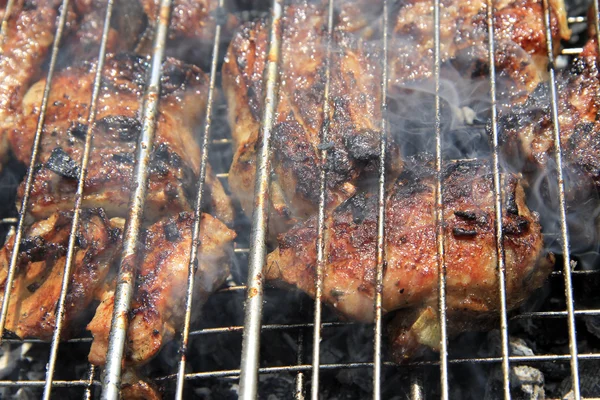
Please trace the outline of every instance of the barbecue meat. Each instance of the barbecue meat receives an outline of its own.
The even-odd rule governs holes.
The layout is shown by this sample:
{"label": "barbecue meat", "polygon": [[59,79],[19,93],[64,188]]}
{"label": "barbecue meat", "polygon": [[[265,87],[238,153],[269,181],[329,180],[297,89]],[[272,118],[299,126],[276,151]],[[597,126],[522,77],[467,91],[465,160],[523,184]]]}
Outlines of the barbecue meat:
{"label": "barbecue meat", "polygon": [[[271,233],[281,232],[294,223],[311,215],[319,206],[319,171],[323,161],[320,156],[320,137],[324,122],[323,113],[327,32],[326,8],[319,5],[295,4],[285,7],[283,14],[279,95],[276,118],[272,134],[272,178],[270,199],[273,211]],[[380,52],[374,44],[360,41],[340,28],[335,31],[332,47],[330,96],[329,101],[330,113],[325,117],[329,128],[329,139],[325,146],[329,151],[327,166],[327,204],[336,205],[356,192],[363,171],[377,171],[381,120],[381,79]],[[223,84],[228,103],[235,153],[229,176],[229,183],[232,191],[240,201],[245,212],[250,216],[253,205],[253,192],[257,153],[260,141],[260,122],[263,111],[263,79],[268,46],[269,24],[261,19],[243,26],[234,36],[223,67]],[[398,167],[398,163],[388,168],[392,175]]]}
{"label": "barbecue meat", "polygon": [[[453,106],[471,105],[489,97],[489,72],[487,6],[485,0],[462,1],[458,0],[442,0],[440,7],[440,28],[441,94]],[[524,100],[547,75],[547,53],[542,0],[504,0],[494,2],[494,28],[495,62],[497,82],[497,97],[500,107]],[[390,72],[392,87],[409,89],[430,93],[433,88],[434,60],[434,28],[433,3],[428,0],[410,0],[402,3],[395,17],[390,49],[391,55]],[[551,32],[556,51],[560,50],[560,40],[569,38],[570,34],[566,20],[566,11],[562,0],[551,0]]]}
{"label": "barbecue meat", "polygon": [[[167,54],[191,63],[209,68],[210,64],[206,62],[211,59],[216,26],[220,21],[223,25],[221,39],[226,42],[237,22],[236,18],[227,12],[228,7],[220,8],[218,0],[174,0],[172,5],[168,36]],[[154,32],[156,28],[156,21],[160,8],[160,1],[152,0],[141,0],[143,8],[148,18],[148,32]],[[146,37],[152,37],[151,33]]]}
{"label": "barbecue meat", "polygon": [[[135,166],[135,153],[142,127],[141,105],[144,88],[150,66],[146,59],[132,55],[122,54],[106,59],[93,134],[93,145],[85,178],[83,207],[103,207],[109,217],[126,216]],[[164,215],[190,210],[195,198],[201,151],[195,139],[195,129],[202,124],[206,101],[207,79],[199,69],[168,58],[163,64],[160,101],[153,152],[148,167],[150,171],[145,217],[152,222]],[[61,70],[55,76],[46,114],[36,172],[31,192],[29,212],[34,218],[44,218],[58,210],[69,210],[73,206],[84,146],[96,63],[87,62]],[[23,102],[24,116],[22,124],[15,126],[10,135],[11,144],[18,159],[24,162],[29,160],[39,114],[39,106],[45,80],[32,85]],[[208,190],[211,206],[217,216],[227,223],[231,222],[233,213],[230,202],[220,183],[209,171]],[[19,189],[19,197],[24,196],[24,182]]]}
{"label": "barbecue meat", "polygon": [[[71,7],[76,15],[71,24],[71,29],[59,51],[59,67],[71,65],[77,61],[97,59],[99,53],[105,21],[108,0],[75,0]],[[132,51],[139,40],[144,26],[144,14],[141,4],[136,0],[120,0],[114,2],[110,27],[108,33],[106,48],[108,53]]]}
{"label": "barbecue meat", "polygon": [[[585,46],[583,51],[564,72],[556,75],[558,116],[567,205],[567,218],[574,252],[589,251],[588,245],[597,248],[598,233],[593,222],[598,214],[597,210],[600,205],[600,123],[598,115],[600,108],[600,79],[598,73],[598,45],[594,36]],[[498,124],[500,139],[505,158],[515,169],[525,171],[532,184],[532,188],[543,212],[544,226],[553,227],[558,225],[558,211],[556,201],[558,197],[554,152],[556,148],[552,115],[550,86],[546,83],[539,86],[523,105],[512,109],[500,117]]]}
{"label": "barbecue meat", "polygon": [[[18,0],[14,2],[11,14],[8,19],[6,33],[0,44],[1,51],[0,58],[0,170],[8,151],[7,131],[16,121],[21,101],[27,90],[31,81],[37,77],[53,41],[56,28],[57,8],[61,2],[57,0]],[[0,11],[0,19],[5,13],[6,2],[4,2]]]}
{"label": "barbecue meat", "polygon": [[[387,193],[385,217],[386,230],[384,279],[383,284],[383,312],[388,313],[399,309],[405,315],[410,312],[422,318],[411,324],[405,318],[393,334],[395,355],[400,359],[414,355],[421,344],[436,348],[439,344],[439,329],[436,313],[438,280],[435,211],[435,169],[419,161],[407,167]],[[457,319],[475,322],[480,318],[494,316],[499,308],[493,182],[489,166],[481,161],[457,161],[445,165],[443,171],[443,202],[447,304],[450,325]],[[348,318],[366,322],[373,322],[376,266],[377,221],[377,190],[360,192],[327,215],[325,223],[325,247],[323,271],[323,301],[331,305]],[[506,281],[508,309],[514,309],[534,290],[540,287],[551,270],[551,259],[544,254],[541,231],[536,214],[531,212],[525,203],[523,189],[516,175],[504,174],[502,178],[504,247],[506,258]],[[312,217],[278,238],[279,247],[267,256],[266,279],[297,287],[311,295],[315,295],[317,217]],[[473,324],[461,323],[454,332],[478,327]]]}
{"label": "barbecue meat", "polygon": [[[138,273],[128,333],[128,342],[127,360],[134,364],[145,363],[155,356],[165,343],[171,339],[183,326],[190,250],[192,245],[191,233],[193,225],[193,214],[182,213],[177,216],[164,219],[149,227],[146,233],[143,258]],[[210,293],[222,285],[229,273],[227,254],[230,243],[235,237],[235,233],[227,228],[222,222],[207,214],[202,214],[200,224],[201,235],[200,240],[198,269],[195,276],[193,316],[197,316],[200,308]],[[102,301],[88,327],[94,337],[94,341],[89,355],[90,362],[99,365],[104,365],[114,303],[114,292],[109,290],[102,296]]]}
{"label": "barbecue meat", "polygon": [[[21,338],[33,337],[43,339],[51,338],[55,324],[55,317],[61,288],[72,221],[72,213],[58,212],[51,215],[48,219],[37,222],[26,230],[20,246],[19,260],[10,295],[10,300],[5,328]],[[102,209],[82,209],[77,233],[71,279],[66,299],[66,309],[64,325],[66,332],[73,330],[94,298],[94,292],[100,287],[108,273],[119,246],[120,229],[111,225]],[[10,259],[14,243],[14,237],[10,237],[6,244],[0,251],[0,289],[4,294]]]}

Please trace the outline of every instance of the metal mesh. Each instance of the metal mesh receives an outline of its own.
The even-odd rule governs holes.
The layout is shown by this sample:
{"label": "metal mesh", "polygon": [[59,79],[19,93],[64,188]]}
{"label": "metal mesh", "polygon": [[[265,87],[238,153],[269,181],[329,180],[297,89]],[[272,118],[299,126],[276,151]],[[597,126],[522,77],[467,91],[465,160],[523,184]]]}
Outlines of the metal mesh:
{"label": "metal mesh", "polygon": [[[265,244],[269,206],[268,195],[270,168],[270,139],[277,103],[279,50],[282,33],[283,0],[272,0],[270,42],[264,92],[266,99],[261,122],[262,140],[257,162],[255,207],[248,244],[238,242],[234,253],[238,263],[248,263],[247,286],[236,282],[215,295],[231,297],[241,302],[243,293],[253,293],[246,296],[244,323],[235,325],[191,330],[190,318],[194,269],[197,247],[192,245],[186,296],[186,311],[180,350],[176,354],[176,373],[157,377],[156,382],[174,385],[174,397],[183,398],[184,385],[210,378],[238,380],[240,398],[252,399],[257,397],[259,377],[282,373],[294,373],[296,398],[302,398],[307,390],[305,374],[310,374],[311,399],[320,398],[320,373],[356,369],[372,370],[373,398],[381,398],[386,369],[409,371],[411,377],[405,391],[412,399],[424,398],[427,393],[421,374],[423,368],[439,368],[439,391],[442,398],[450,398],[449,370],[452,366],[497,364],[501,366],[504,399],[510,399],[510,366],[527,363],[556,362],[568,363],[574,398],[580,399],[579,361],[600,359],[600,353],[579,354],[576,331],[576,317],[600,315],[597,309],[576,309],[573,294],[573,277],[587,278],[597,275],[597,271],[572,270],[566,218],[566,208],[562,169],[562,150],[560,145],[555,155],[558,170],[561,230],[559,238],[563,249],[562,270],[553,272],[551,280],[564,280],[566,310],[522,313],[510,320],[567,319],[568,352],[563,354],[527,355],[511,355],[509,351],[509,319],[507,315],[502,224],[496,223],[497,250],[500,293],[500,356],[457,358],[449,352],[446,324],[444,244],[441,227],[443,221],[440,172],[442,167],[442,145],[440,81],[440,0],[433,0],[435,57],[434,71],[436,102],[435,132],[437,181],[436,188],[436,208],[439,281],[439,310],[442,337],[439,361],[417,361],[401,365],[386,361],[382,355],[382,313],[381,309],[385,234],[384,208],[385,162],[380,162],[376,286],[374,326],[365,328],[372,331],[372,359],[367,361],[336,363],[323,362],[322,333],[359,325],[351,322],[324,321],[320,299],[322,295],[326,170],[321,169],[317,245],[317,278],[313,320],[290,323],[262,323],[265,294],[261,278],[266,249]],[[47,400],[56,388],[81,387],[85,398],[91,398],[94,391],[104,399],[118,398],[127,320],[118,315],[127,315],[135,276],[129,261],[135,252],[143,214],[148,161],[152,150],[162,62],[164,56],[171,4],[170,0],[161,1],[152,55],[152,68],[144,99],[142,145],[138,147],[135,181],[126,231],[106,366],[102,376],[90,364],[80,379],[62,380],[54,379],[57,366],[61,363],[58,346],[88,346],[92,338],[84,337],[61,342],[61,327],[70,268],[72,261],[88,157],[92,149],[91,134],[113,4],[112,0],[108,4],[88,122],[88,129],[74,210],[74,215],[57,317],[57,326],[50,344],[48,364],[44,380],[0,381],[0,387],[41,387]],[[203,370],[192,372],[186,357],[190,341],[212,336],[239,334],[243,332],[240,369]],[[25,218],[53,74],[66,17],[69,0],[63,0],[55,37],[43,99],[19,217],[1,220],[3,224],[15,225],[16,238],[9,271],[7,289],[14,276],[20,241],[25,225]],[[221,25],[216,26],[210,69],[210,87],[201,143],[202,153],[199,185],[195,210],[198,216],[202,202],[209,151],[217,152],[232,144],[229,138],[211,138],[218,64],[220,57]],[[494,63],[493,1],[488,0],[487,6],[490,91],[492,110],[492,164],[496,221],[502,221],[496,97],[496,74]],[[293,335],[297,352],[294,363],[283,365],[266,365],[261,363],[261,337],[271,333]],[[329,98],[330,66],[334,0],[328,0],[325,100]],[[555,70],[551,67],[549,79],[555,142],[560,143]],[[383,84],[381,104],[384,117],[381,122],[380,161],[386,158],[387,106],[387,85]],[[388,0],[383,5],[383,82],[387,82],[388,22]],[[43,346],[42,341],[5,338],[1,342],[17,346],[26,343]],[[550,38],[550,3],[544,0],[544,14],[547,38]],[[2,303],[0,326],[4,327],[10,293],[6,293]],[[549,64],[555,66],[552,40],[547,40]],[[200,227],[197,217],[193,232],[193,243],[198,240]],[[325,123],[320,135],[322,143],[328,142],[328,129]],[[582,48],[563,49],[563,55],[577,55]],[[4,35],[6,19],[14,1],[9,1],[2,28]],[[569,18],[569,23],[583,23],[585,17]],[[305,361],[305,348],[313,350],[309,362]],[[327,146],[322,146],[321,157],[327,159]],[[328,101],[324,101],[324,115],[328,115]],[[226,172],[217,176],[226,179]],[[598,10],[598,0],[594,4]]]}

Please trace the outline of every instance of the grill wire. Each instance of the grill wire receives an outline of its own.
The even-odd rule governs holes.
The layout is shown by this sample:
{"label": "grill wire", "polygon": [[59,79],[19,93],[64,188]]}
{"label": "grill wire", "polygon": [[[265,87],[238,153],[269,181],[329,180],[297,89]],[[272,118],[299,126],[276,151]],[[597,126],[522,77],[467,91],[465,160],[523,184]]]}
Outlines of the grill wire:
{"label": "grill wire", "polygon": [[[261,122],[262,138],[256,180],[255,206],[248,248],[238,242],[234,254],[241,264],[247,256],[249,267],[247,286],[237,282],[221,290],[219,296],[232,296],[247,292],[244,324],[191,330],[190,319],[195,260],[199,231],[199,215],[210,148],[232,146],[229,138],[210,138],[214,107],[222,25],[216,25],[211,57],[208,100],[201,144],[202,155],[186,296],[186,313],[176,373],[157,377],[159,383],[175,382],[175,398],[183,398],[185,382],[213,378],[240,380],[239,393],[244,400],[257,397],[259,377],[281,373],[296,373],[295,398],[302,399],[306,390],[305,373],[311,373],[311,399],[319,398],[319,372],[355,369],[373,370],[373,399],[382,398],[383,368],[411,370],[409,392],[412,399],[426,398],[421,367],[438,367],[441,398],[449,399],[449,365],[501,364],[504,399],[510,399],[510,366],[514,364],[569,361],[573,398],[580,399],[579,360],[600,360],[600,353],[578,353],[575,317],[600,315],[600,309],[575,310],[572,275],[591,276],[599,271],[572,271],[566,217],[566,208],[562,168],[562,149],[559,145],[555,154],[558,173],[561,230],[560,239],[563,252],[562,271],[553,271],[551,279],[564,278],[566,310],[521,313],[511,319],[567,318],[569,354],[510,355],[506,303],[504,252],[502,245],[500,175],[495,80],[492,0],[487,0],[489,38],[488,47],[493,144],[492,150],[500,303],[501,356],[458,359],[449,355],[446,325],[444,244],[441,227],[444,218],[441,206],[442,131],[441,127],[440,66],[440,0],[433,0],[434,33],[435,121],[436,165],[438,176],[436,184],[436,208],[439,281],[439,310],[442,337],[439,361],[416,361],[400,366],[382,359],[382,321],[381,302],[385,235],[384,206],[386,132],[389,128],[387,118],[387,93],[388,1],[384,0],[383,36],[382,117],[381,125],[376,289],[373,334],[373,361],[341,363],[322,363],[321,339],[323,331],[357,325],[351,322],[323,322],[320,298],[322,294],[326,171],[321,169],[317,251],[318,257],[314,322],[261,324],[264,295],[260,272],[264,264],[270,163],[270,136],[277,104],[279,47],[282,39],[283,0],[274,0],[270,10],[272,19],[266,85],[266,104]],[[43,389],[44,399],[49,399],[54,388],[83,388],[83,398],[89,399],[100,392],[103,399],[117,399],[127,321],[116,318],[120,311],[128,311],[134,277],[129,261],[135,252],[143,213],[147,165],[154,135],[162,61],[164,57],[171,1],[162,0],[152,56],[152,67],[144,103],[142,140],[146,145],[138,146],[136,173],[120,271],[120,284],[117,290],[107,365],[102,378],[93,365],[89,365],[81,379],[54,380],[59,344],[88,345],[92,338],[82,337],[60,342],[64,304],[73,254],[87,161],[93,146],[91,134],[112,10],[114,0],[109,0],[93,89],[87,134],[79,179],[73,220],[57,317],[57,327],[53,334],[45,380],[1,380],[0,387],[16,388],[35,387]],[[222,335],[243,332],[241,367],[237,369],[185,372],[189,338],[196,337],[198,341],[209,335]],[[69,0],[63,0],[50,60],[48,73],[19,218],[4,218],[0,223],[13,226],[16,237],[6,287],[10,288],[15,271],[20,242],[25,226],[25,218],[53,75],[62,34],[65,26]],[[260,366],[260,335],[269,332],[296,332],[297,364]],[[551,105],[555,142],[560,143],[555,65],[550,28],[550,3],[544,0],[543,5],[550,70]],[[329,90],[334,0],[328,0],[327,13],[326,79],[323,114],[329,116]],[[304,361],[305,335],[312,330],[312,359],[310,364]],[[1,304],[0,327],[4,327],[10,294],[8,288]],[[21,340],[3,337],[1,343],[15,345],[44,343],[36,339]],[[328,122],[325,117],[321,135],[322,144],[328,141]],[[570,48],[563,51],[563,55],[577,55],[582,48]],[[572,17],[568,23],[583,23],[586,18]],[[321,156],[326,160],[328,149],[322,145]],[[14,0],[9,0],[6,10],[10,12]],[[2,25],[2,37],[5,31],[6,13]],[[217,176],[223,180],[228,174],[222,173]],[[594,0],[594,7],[598,11],[598,0]]]}

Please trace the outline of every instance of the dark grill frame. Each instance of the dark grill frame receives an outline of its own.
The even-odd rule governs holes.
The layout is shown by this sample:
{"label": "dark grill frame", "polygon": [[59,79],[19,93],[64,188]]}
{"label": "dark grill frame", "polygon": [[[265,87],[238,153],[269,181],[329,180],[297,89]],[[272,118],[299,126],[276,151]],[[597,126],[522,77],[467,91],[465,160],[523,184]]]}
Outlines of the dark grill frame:
{"label": "dark grill frame", "polygon": [[[269,61],[266,69],[264,113],[261,120],[262,146],[258,155],[254,212],[249,248],[235,248],[235,255],[248,255],[249,271],[247,285],[230,286],[220,292],[247,292],[244,326],[230,326],[189,331],[195,261],[197,258],[201,208],[210,144],[231,144],[229,139],[210,139],[222,25],[216,25],[210,68],[206,118],[203,126],[202,154],[187,288],[186,309],[178,372],[158,379],[159,381],[176,381],[175,398],[182,399],[186,380],[240,377],[240,397],[249,400],[257,397],[258,375],[284,372],[296,373],[296,398],[304,398],[304,374],[311,372],[311,399],[319,399],[319,371],[366,368],[373,370],[373,399],[381,399],[382,367],[398,368],[397,364],[382,360],[382,312],[381,311],[384,248],[385,162],[380,162],[373,362],[321,364],[320,343],[323,328],[331,329],[352,325],[352,322],[321,322],[324,239],[326,169],[321,169],[318,223],[316,297],[314,302],[314,322],[262,325],[263,287],[261,273],[265,258],[269,200],[270,137],[277,105],[279,53],[283,29],[281,19],[285,0],[272,0]],[[44,399],[49,399],[54,387],[83,387],[84,398],[92,398],[92,389],[100,386],[102,399],[118,399],[122,358],[128,320],[119,317],[127,314],[135,277],[129,261],[135,253],[143,215],[147,169],[155,128],[161,73],[172,0],[161,0],[152,54],[152,68],[144,97],[142,143],[138,146],[135,182],[125,231],[124,248],[116,294],[107,364],[101,381],[97,378],[97,368],[88,366],[87,378],[78,380],[53,380],[87,163],[92,146],[92,127],[98,98],[102,67],[106,55],[106,44],[114,0],[108,1],[55,330],[53,335],[45,381],[0,381],[0,387],[44,387]],[[445,304],[446,271],[444,262],[444,242],[442,233],[442,184],[440,178],[442,159],[441,102],[440,102],[440,0],[433,0],[435,103],[436,169],[439,175],[436,183],[436,220],[438,224],[439,314],[442,334],[440,361],[416,361],[399,367],[440,366],[440,387],[443,400],[449,398],[448,365],[501,363],[505,399],[510,399],[510,365],[526,362],[569,361],[574,399],[580,399],[579,360],[600,360],[600,353],[578,354],[575,317],[584,315],[600,315],[600,309],[575,310],[572,275],[600,274],[600,271],[571,271],[562,169],[562,146],[559,145],[555,155],[558,168],[561,232],[560,237],[564,255],[563,270],[552,273],[564,277],[567,310],[523,313],[510,320],[527,318],[568,318],[569,354],[510,356],[508,334],[497,121],[492,0],[487,0],[490,94],[492,107],[493,154],[492,155],[500,296],[501,357],[451,358],[448,355]],[[190,336],[217,335],[225,332],[244,332],[241,369],[186,373],[186,354]],[[2,224],[16,225],[14,245],[6,287],[9,288],[13,279],[34,174],[45,113],[69,1],[63,0],[53,47],[19,218],[8,218],[0,221]],[[299,331],[297,364],[259,368],[260,337],[263,331]],[[547,40],[554,140],[560,144],[560,127],[552,40]],[[324,115],[328,115],[329,82],[334,0],[328,1]],[[383,0],[383,83],[387,82],[389,0]],[[385,159],[387,120],[387,84],[382,84],[382,116],[381,122],[380,161]],[[312,364],[302,361],[305,331],[313,330]],[[411,393],[413,399],[424,398],[422,383],[417,373],[412,376]],[[543,0],[546,39],[550,38],[550,0]],[[0,327],[5,327],[9,289],[1,302]],[[9,0],[3,20],[1,36],[4,38],[6,23],[15,0]],[[40,340],[2,339],[2,343],[41,343]],[[321,143],[327,143],[328,125],[326,121],[321,131]],[[561,54],[577,55],[581,48],[566,49]],[[77,338],[66,341],[68,343],[90,342],[91,338]],[[569,23],[585,22],[585,17],[570,18]],[[321,159],[327,159],[327,146],[322,146]],[[592,2],[597,12],[599,0]],[[226,172],[217,176],[226,179]],[[598,26],[598,12],[594,14]],[[600,32],[596,32],[600,46]]]}

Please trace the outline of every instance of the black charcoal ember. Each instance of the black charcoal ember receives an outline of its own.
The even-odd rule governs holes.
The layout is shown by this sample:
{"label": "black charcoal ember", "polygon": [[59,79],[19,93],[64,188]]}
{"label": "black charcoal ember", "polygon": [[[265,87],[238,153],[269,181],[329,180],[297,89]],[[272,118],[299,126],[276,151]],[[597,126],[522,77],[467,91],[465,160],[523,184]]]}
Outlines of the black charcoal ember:
{"label": "black charcoal ember", "polygon": [[[544,380],[544,374],[539,370],[530,366],[525,365],[511,366],[510,375],[510,390],[512,399],[535,400],[541,400],[545,399]],[[487,382],[484,400],[490,400],[503,398],[503,377],[500,366],[497,366],[490,375]]]}
{"label": "black charcoal ember", "polygon": [[[594,362],[586,362],[582,363],[580,362],[579,374],[580,382],[580,390],[582,398],[600,398],[600,376],[598,373],[598,369]],[[572,390],[572,379],[570,373],[563,381],[561,384],[561,399],[576,399]]]}
{"label": "black charcoal ember", "polygon": [[585,317],[584,315],[585,324],[588,331],[590,333],[595,336],[595,337],[600,338],[600,315],[586,315]]}

